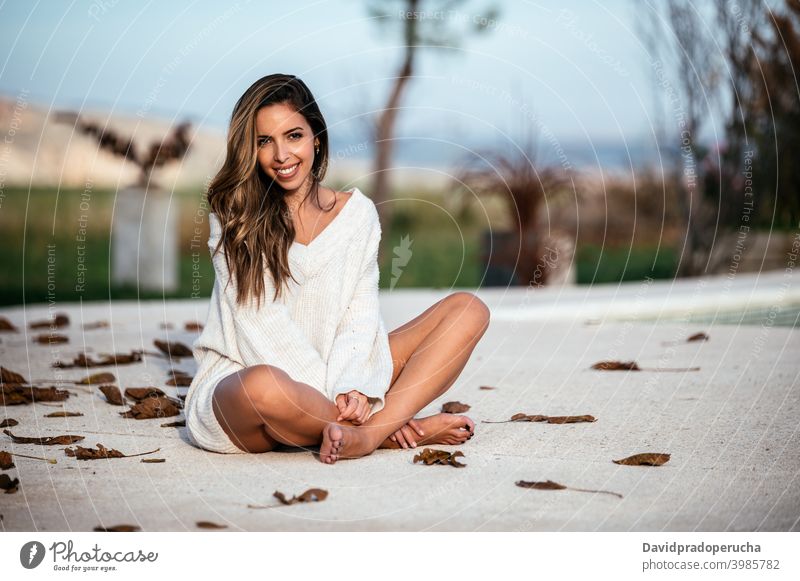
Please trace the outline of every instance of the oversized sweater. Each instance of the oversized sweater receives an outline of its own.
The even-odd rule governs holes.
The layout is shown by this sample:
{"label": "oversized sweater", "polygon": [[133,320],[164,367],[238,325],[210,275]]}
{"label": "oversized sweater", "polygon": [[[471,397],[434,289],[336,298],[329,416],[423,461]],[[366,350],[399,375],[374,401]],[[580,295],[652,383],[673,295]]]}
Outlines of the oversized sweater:
{"label": "oversized sweater", "polygon": [[[381,229],[375,204],[357,188],[351,188],[352,195],[331,223],[306,246],[295,241],[290,247],[288,259],[291,272],[297,282],[289,279],[282,295],[274,300],[274,282],[270,272],[265,270],[265,292],[259,309],[253,295],[244,306],[236,303],[236,280],[231,278],[224,255],[224,245],[214,256],[213,252],[221,236],[221,226],[215,214],[209,213],[210,233],[208,244],[215,272],[215,278],[206,325],[192,346],[198,369],[187,396],[187,408],[194,389],[214,389],[202,381],[213,375],[216,368],[235,370],[259,364],[268,364],[283,369],[292,379],[310,385],[334,401],[337,395],[355,389],[368,396],[372,405],[371,415],[384,408],[384,396],[390,385],[393,367],[387,332],[379,310],[378,290],[379,274],[377,258]],[[214,413],[209,409],[199,413]]]}

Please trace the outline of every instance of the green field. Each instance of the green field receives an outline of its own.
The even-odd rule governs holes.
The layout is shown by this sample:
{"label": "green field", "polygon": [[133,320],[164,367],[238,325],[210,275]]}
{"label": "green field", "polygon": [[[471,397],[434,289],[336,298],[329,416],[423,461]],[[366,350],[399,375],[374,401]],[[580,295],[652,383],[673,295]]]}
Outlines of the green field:
{"label": "green field", "polygon": [[[6,188],[0,209],[0,241],[6,249],[0,276],[0,305],[88,300],[177,298],[190,296],[197,286],[193,278],[193,261],[190,245],[194,216],[202,198],[200,191],[175,193],[172,207],[179,214],[180,266],[180,289],[168,294],[139,291],[136,287],[117,287],[110,284],[110,229],[115,193],[105,190],[92,191],[87,199],[84,191],[43,189],[34,190]],[[488,225],[466,210],[456,217],[444,210],[444,203],[434,193],[427,201],[416,191],[414,196],[395,203],[392,227],[382,235],[381,288],[435,287],[479,287],[485,268],[479,262],[481,233]],[[641,279],[645,277],[670,278],[674,272],[675,256],[673,251],[664,248],[656,255],[655,249],[612,250],[580,245],[576,256],[578,283],[594,283]],[[213,284],[213,270],[204,245],[200,257],[200,294],[208,297]],[[76,288],[79,281],[79,251],[83,253],[83,289]],[[77,240],[83,215],[85,222],[86,241]],[[395,278],[392,273],[392,261],[404,264]]]}

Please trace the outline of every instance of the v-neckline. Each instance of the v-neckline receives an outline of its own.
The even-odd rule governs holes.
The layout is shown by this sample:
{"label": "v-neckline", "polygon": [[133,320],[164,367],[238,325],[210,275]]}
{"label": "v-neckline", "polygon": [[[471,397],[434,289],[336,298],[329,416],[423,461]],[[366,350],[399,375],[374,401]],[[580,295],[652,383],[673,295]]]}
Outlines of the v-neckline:
{"label": "v-neckline", "polygon": [[353,199],[359,191],[357,187],[354,187],[349,190],[345,190],[345,192],[353,192],[334,218],[327,224],[323,230],[316,235],[308,244],[303,244],[296,241],[292,242],[290,249],[295,248],[306,251],[314,247],[318,240],[326,235],[332,228],[340,217],[344,214],[348,207],[352,205]]}

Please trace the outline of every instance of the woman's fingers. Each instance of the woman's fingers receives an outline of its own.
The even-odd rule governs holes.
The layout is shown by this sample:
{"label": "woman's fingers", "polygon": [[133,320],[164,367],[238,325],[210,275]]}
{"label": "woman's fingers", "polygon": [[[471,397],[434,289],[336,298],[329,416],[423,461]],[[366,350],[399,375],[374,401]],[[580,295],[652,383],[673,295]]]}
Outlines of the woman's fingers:
{"label": "woman's fingers", "polygon": [[424,436],[424,432],[419,424],[416,420],[412,418],[412,419],[409,420],[408,425],[412,427],[420,436]]}
{"label": "woman's fingers", "polygon": [[398,443],[401,447],[405,449],[409,447],[409,446],[405,439],[403,434],[402,429],[401,429],[394,433],[396,434],[395,435]]}
{"label": "woman's fingers", "polygon": [[340,415],[337,421],[346,420],[356,417],[356,412],[358,408],[358,404],[357,400],[351,399],[347,405],[345,409]]}
{"label": "woman's fingers", "polygon": [[416,441],[413,430],[405,424],[401,429],[401,430],[407,443],[412,447],[416,447]]}

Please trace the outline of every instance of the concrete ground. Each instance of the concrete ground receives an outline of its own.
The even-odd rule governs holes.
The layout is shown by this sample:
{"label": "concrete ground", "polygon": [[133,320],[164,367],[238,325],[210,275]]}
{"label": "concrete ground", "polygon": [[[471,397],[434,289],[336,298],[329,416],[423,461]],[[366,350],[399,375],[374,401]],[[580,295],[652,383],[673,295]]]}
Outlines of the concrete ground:
{"label": "concrete ground", "polygon": [[[800,330],[780,325],[800,302],[783,273],[702,281],[660,282],[533,291],[494,289],[476,291],[492,307],[492,324],[454,387],[421,413],[435,413],[444,402],[456,400],[472,405],[468,413],[476,422],[476,436],[462,447],[434,446],[449,451],[463,450],[466,468],[413,464],[413,450],[379,450],[365,458],[324,466],[310,450],[287,450],[257,455],[218,455],[190,446],[184,428],[162,428],[159,424],[177,419],[126,420],[93,389],[74,390],[62,409],[84,412],[84,417],[43,418],[58,408],[41,404],[4,407],[0,416],[20,421],[10,431],[21,436],[84,434],[83,446],[103,445],[131,454],[159,448],[165,463],[143,464],[139,458],[81,461],[65,456],[64,447],[14,443],[2,433],[0,450],[56,458],[57,465],[15,456],[16,468],[2,472],[20,480],[19,492],[0,495],[0,526],[7,531],[90,531],[98,525],[132,524],[148,531],[198,530],[197,521],[212,521],[233,530],[572,531],[800,531],[800,363]],[[78,354],[152,349],[153,338],[165,338],[190,344],[196,335],[182,330],[185,321],[205,320],[206,299],[167,302],[40,305],[1,309],[0,313],[21,328],[56,311],[70,314],[69,343],[50,347],[32,342],[35,331],[0,334],[0,364],[35,381],[55,377],[51,364]],[[388,329],[397,327],[452,290],[408,290],[382,293],[382,309]],[[167,360],[149,355],[139,364],[93,370],[114,372],[120,387],[156,385],[173,395],[187,391],[165,386]],[[551,415],[592,414],[597,422],[562,425],[539,423],[481,423],[507,419],[516,412]],[[325,488],[330,495],[322,502],[263,509],[248,508],[248,504],[277,505],[273,491],[298,495],[309,488]],[[647,369],[700,367],[699,372],[591,371],[591,364],[607,359],[634,360]],[[641,452],[670,453],[672,458],[661,467],[620,466],[611,461]],[[714,315],[722,309],[743,311],[756,307],[767,314],[749,325],[718,324]],[[624,497],[567,490],[530,490],[514,486],[517,480],[553,480],[568,487],[612,491]],[[82,331],[82,323],[109,320],[112,328]],[[687,343],[683,339],[700,330],[710,335],[707,342]],[[195,361],[187,357],[177,367],[193,374]],[[67,380],[86,376],[85,370],[64,370]],[[163,331],[162,322],[173,322],[177,330]],[[685,322],[704,315],[704,323]]]}

